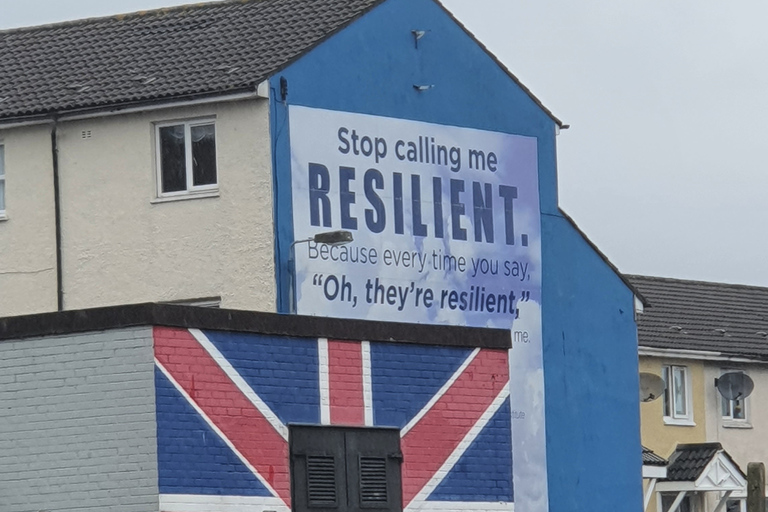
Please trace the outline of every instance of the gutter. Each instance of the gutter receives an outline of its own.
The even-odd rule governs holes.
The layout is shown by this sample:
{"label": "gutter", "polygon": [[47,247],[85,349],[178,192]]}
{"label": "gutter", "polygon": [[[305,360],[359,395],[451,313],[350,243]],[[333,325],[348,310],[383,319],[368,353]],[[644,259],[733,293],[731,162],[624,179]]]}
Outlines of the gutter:
{"label": "gutter", "polygon": [[676,359],[703,360],[712,361],[721,361],[725,362],[762,364],[766,364],[766,359],[759,356],[751,357],[748,355],[731,355],[723,352],[685,349],[668,349],[643,346],[638,346],[638,355],[641,357],[654,357]]}
{"label": "gutter", "polygon": [[189,96],[180,100],[163,99],[125,103],[124,104],[80,109],[64,110],[35,115],[14,117],[15,118],[0,119],[0,129],[50,124],[57,121],[68,121],[89,119],[172,108],[200,105],[222,102],[239,101],[257,98],[267,98],[268,94],[265,88],[266,81],[253,88],[249,88],[243,91],[230,94],[201,96],[197,95]]}

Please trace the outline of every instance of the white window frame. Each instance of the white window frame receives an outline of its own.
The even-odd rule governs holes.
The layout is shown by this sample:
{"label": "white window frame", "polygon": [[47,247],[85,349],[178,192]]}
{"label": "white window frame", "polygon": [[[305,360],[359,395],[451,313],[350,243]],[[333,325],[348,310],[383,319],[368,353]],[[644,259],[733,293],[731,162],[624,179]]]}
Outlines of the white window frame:
{"label": "white window frame", "polygon": [[[219,187],[219,155],[218,130],[215,116],[200,118],[159,122],[154,124],[156,181],[157,198],[171,200],[198,197],[209,197],[218,195]],[[165,127],[184,125],[186,190],[164,192],[162,182],[162,155],[160,129]],[[193,181],[193,170],[191,129],[195,126],[214,125],[214,143],[216,150],[216,183],[212,184],[194,186]]]}
{"label": "white window frame", "polygon": [[6,200],[7,196],[6,191],[7,187],[6,183],[5,158],[5,146],[4,142],[0,139],[0,171],[2,172],[0,175],[0,182],[3,186],[0,199],[3,205],[3,208],[0,208],[0,221],[7,220],[7,216],[6,213],[7,209]]}
{"label": "white window frame", "polygon": [[[724,427],[739,428],[752,428],[749,419],[750,408],[749,403],[749,396],[743,399],[744,418],[733,418],[733,400],[728,400],[724,397],[715,388],[715,391],[719,399],[720,410],[722,423]],[[746,374],[748,373],[743,369],[737,368],[725,368],[720,370],[720,375],[727,373],[738,372]],[[724,416],[723,410],[727,403],[729,414]]]}
{"label": "white window frame", "polygon": [[[687,426],[694,426],[693,414],[691,374],[688,366],[676,364],[670,364],[662,366],[662,373],[666,386],[662,404],[665,424]],[[683,373],[683,397],[685,409],[685,414],[678,413],[675,398],[678,394],[675,387],[674,371],[679,371]]]}

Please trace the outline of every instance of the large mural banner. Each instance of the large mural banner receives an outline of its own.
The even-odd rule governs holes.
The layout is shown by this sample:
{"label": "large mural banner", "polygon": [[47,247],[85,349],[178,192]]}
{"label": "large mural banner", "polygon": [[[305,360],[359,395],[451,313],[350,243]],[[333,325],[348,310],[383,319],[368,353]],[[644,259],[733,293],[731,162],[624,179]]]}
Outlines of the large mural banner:
{"label": "large mural banner", "polygon": [[540,233],[536,142],[534,138],[448,126],[292,106],[290,110],[294,238],[298,241],[329,230],[350,230],[355,242],[340,246],[306,243],[294,245],[296,309],[297,313],[364,319],[510,328],[539,320],[525,308],[526,302],[537,302],[540,294]]}
{"label": "large mural banner", "polygon": [[[510,383],[514,440],[516,504],[525,512],[546,509],[546,459],[541,332],[541,235],[538,178],[537,139],[530,137],[408,120],[295,106],[289,106],[293,225],[294,237],[290,258],[294,265],[292,307],[299,314],[375,320],[504,328],[510,330],[513,343]],[[354,242],[334,246],[307,241],[317,234],[337,230],[351,231]]]}

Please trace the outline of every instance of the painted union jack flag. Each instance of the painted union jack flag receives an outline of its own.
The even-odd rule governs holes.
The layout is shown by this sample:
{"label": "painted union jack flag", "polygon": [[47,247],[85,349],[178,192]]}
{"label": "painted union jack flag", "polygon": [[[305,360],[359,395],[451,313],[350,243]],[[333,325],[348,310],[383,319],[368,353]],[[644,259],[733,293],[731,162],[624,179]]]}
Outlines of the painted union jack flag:
{"label": "painted union jack flag", "polygon": [[403,504],[407,511],[513,510],[511,427],[508,351],[503,350],[456,348],[396,343],[339,341],[158,327],[154,332],[156,375],[157,441],[161,511],[169,512],[223,512],[248,510],[286,512],[290,510],[290,489],[288,424],[398,427],[401,433]]}

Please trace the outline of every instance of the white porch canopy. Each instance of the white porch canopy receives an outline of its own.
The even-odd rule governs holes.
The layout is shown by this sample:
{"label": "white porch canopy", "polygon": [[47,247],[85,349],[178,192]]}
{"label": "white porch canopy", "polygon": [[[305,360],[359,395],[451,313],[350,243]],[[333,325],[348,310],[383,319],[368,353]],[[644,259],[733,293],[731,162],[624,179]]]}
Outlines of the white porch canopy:
{"label": "white porch canopy", "polygon": [[[677,512],[680,504],[688,493],[718,492],[721,497],[716,506],[712,512],[720,512],[724,510],[727,501],[733,492],[746,492],[746,477],[740,469],[726,452],[718,445],[719,449],[704,466],[698,469],[689,470],[690,476],[676,477],[675,465],[680,459],[678,455],[681,447],[670,458],[669,479],[657,482],[656,487],[657,492],[678,493],[668,512]],[[682,445],[687,447],[692,445]]]}

